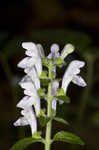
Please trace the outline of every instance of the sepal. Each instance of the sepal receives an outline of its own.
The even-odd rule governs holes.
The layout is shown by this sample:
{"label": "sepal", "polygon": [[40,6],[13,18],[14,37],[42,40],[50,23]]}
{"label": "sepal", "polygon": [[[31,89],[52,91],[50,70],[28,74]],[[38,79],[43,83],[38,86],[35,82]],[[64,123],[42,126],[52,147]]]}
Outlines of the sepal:
{"label": "sepal", "polygon": [[59,66],[57,65],[63,65],[64,63],[64,62],[61,58],[57,58],[55,61],[55,65]]}
{"label": "sepal", "polygon": [[45,109],[41,109],[40,114],[38,116],[40,124],[42,127],[46,126],[46,125],[50,119],[50,118],[45,115],[45,111],[47,111]]}
{"label": "sepal", "polygon": [[46,109],[41,109],[39,115],[36,117],[40,118],[41,116],[45,116]]}
{"label": "sepal", "polygon": [[46,86],[50,83],[50,79],[41,79],[41,84],[42,86]]}
{"label": "sepal", "polygon": [[36,132],[32,135],[32,138],[38,139],[42,138],[41,135],[42,132],[40,131]]}
{"label": "sepal", "polygon": [[38,93],[40,97],[44,97],[46,94],[45,93],[45,89],[43,89],[39,88],[38,91]]}
{"label": "sepal", "polygon": [[47,72],[45,71],[43,71],[40,76],[39,78],[42,79],[48,79]]}
{"label": "sepal", "polygon": [[58,88],[57,90],[56,97],[57,98],[60,100],[61,100],[67,103],[70,103],[70,99],[66,96],[63,89],[62,88]]}
{"label": "sepal", "polygon": [[40,116],[39,120],[40,124],[42,127],[47,126],[45,125],[49,122],[50,118],[45,116],[44,118],[44,116]]}

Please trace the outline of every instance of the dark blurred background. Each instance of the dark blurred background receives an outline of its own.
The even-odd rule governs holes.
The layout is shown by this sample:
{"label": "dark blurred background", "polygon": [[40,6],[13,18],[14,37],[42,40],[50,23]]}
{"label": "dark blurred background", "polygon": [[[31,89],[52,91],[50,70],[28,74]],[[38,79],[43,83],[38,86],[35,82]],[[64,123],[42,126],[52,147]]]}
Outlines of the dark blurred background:
{"label": "dark blurred background", "polygon": [[[25,137],[30,136],[30,131],[28,127],[14,128],[13,123],[20,115],[20,111],[16,107],[17,102],[21,99],[23,95],[22,91],[17,84],[20,80],[24,74],[22,70],[17,68],[17,64],[24,56],[24,49],[22,49],[21,44],[24,41],[32,41],[36,43],[41,43],[45,49],[45,53],[48,54],[50,50],[50,45],[53,43],[58,43],[60,46],[61,51],[66,43],[72,43],[75,47],[75,52],[65,60],[69,62],[74,59],[77,59],[86,61],[86,66],[82,69],[81,73],[88,85],[86,88],[77,87],[77,86],[71,83],[68,89],[68,95],[71,100],[71,104],[66,104],[63,106],[58,107],[58,111],[57,115],[62,117],[70,122],[70,127],[54,122],[53,133],[63,129],[75,133],[81,137],[85,141],[86,145],[82,146],[72,145],[64,143],[56,143],[52,145],[52,150],[67,150],[99,150],[99,85],[99,44],[98,40],[99,32],[99,0],[68,0],[70,1],[62,0],[3,0],[0,4],[0,150],[7,150],[17,141]],[[43,150],[45,148],[40,144],[34,144],[27,148],[27,150],[35,149],[39,149]],[[59,75],[60,70],[57,70]]]}

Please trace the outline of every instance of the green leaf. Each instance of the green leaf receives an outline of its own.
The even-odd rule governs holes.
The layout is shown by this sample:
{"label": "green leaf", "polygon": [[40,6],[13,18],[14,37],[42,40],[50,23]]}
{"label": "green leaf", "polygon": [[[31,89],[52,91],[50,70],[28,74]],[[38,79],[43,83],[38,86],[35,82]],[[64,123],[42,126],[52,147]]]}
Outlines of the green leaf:
{"label": "green leaf", "polygon": [[38,93],[40,97],[44,97],[45,95],[45,89],[43,89],[39,88],[38,91]]}
{"label": "green leaf", "polygon": [[60,122],[64,124],[69,125],[69,123],[65,120],[63,118],[55,117],[54,119],[55,121]]}
{"label": "green leaf", "polygon": [[55,65],[63,65],[64,63],[64,62],[61,58],[57,58],[55,61]]}
{"label": "green leaf", "polygon": [[19,141],[15,144],[12,146],[13,147],[9,149],[11,150],[22,150],[29,146],[30,144],[38,142],[44,143],[44,139],[42,138],[36,138],[28,137],[30,138],[25,138]]}
{"label": "green leaf", "polygon": [[48,79],[47,72],[45,71],[43,71],[40,76],[40,79]]}
{"label": "green leaf", "polygon": [[71,133],[63,131],[61,131],[57,133],[56,134],[53,139],[53,141],[61,141],[73,144],[77,144],[84,145],[85,143],[80,139],[81,138]]}

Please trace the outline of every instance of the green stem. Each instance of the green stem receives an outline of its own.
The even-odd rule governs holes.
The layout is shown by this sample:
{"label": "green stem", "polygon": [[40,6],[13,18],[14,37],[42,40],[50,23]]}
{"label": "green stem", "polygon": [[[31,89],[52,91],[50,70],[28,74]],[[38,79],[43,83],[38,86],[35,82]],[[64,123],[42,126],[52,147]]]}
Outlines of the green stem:
{"label": "green stem", "polygon": [[[49,79],[51,80],[48,86],[48,100],[47,113],[47,117],[51,117],[52,113],[52,60],[50,60],[49,63]],[[50,150],[51,144],[51,133],[52,121],[51,120],[47,123],[46,130],[46,134],[45,141],[46,139],[45,146],[45,150]]]}

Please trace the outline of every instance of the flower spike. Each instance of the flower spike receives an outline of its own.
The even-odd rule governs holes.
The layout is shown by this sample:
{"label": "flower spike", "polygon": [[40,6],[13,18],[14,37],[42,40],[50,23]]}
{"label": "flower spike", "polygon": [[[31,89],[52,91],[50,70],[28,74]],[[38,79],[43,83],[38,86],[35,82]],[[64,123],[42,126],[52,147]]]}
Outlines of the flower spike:
{"label": "flower spike", "polygon": [[[50,144],[54,141],[60,140],[72,143],[72,142],[76,144],[77,143],[83,144],[83,142],[76,136],[72,134],[67,132],[65,133],[64,131],[57,133],[56,134],[52,140],[51,137],[51,133],[52,121],[53,119],[60,122],[67,124],[65,120],[56,116],[57,114],[56,109],[57,111],[57,103],[61,104],[65,103],[63,102],[69,103],[70,101],[67,95],[65,95],[65,94],[70,83],[71,82],[79,86],[85,87],[86,83],[83,78],[79,75],[80,71],[80,70],[83,66],[84,68],[85,62],[77,60],[73,60],[69,65],[66,70],[63,76],[61,87],[60,89],[60,84],[61,79],[57,77],[56,67],[62,68],[63,64],[65,68],[65,63],[64,59],[71,53],[74,51],[74,46],[71,44],[66,44],[61,53],[59,52],[59,48],[60,49],[58,44],[52,44],[50,48],[50,53],[46,58],[43,48],[41,44],[36,44],[32,42],[24,42],[23,41],[22,46],[25,50],[26,57],[21,60],[18,64],[17,66],[23,69],[25,74],[25,75],[19,83],[20,87],[24,90],[24,97],[18,102],[16,106],[21,109],[21,116],[15,123],[14,121],[14,126],[25,126],[29,125],[31,129],[32,137],[33,138],[28,138],[24,139],[22,143],[19,140],[19,143],[15,145],[12,149],[20,148],[20,147],[24,148],[31,143],[36,142],[36,141],[41,142],[45,144],[45,148],[46,150],[50,150]],[[41,126],[46,126],[46,134],[45,138],[42,138],[39,132],[37,132],[37,121],[36,116],[38,119],[38,124],[39,122]],[[43,108],[42,110],[41,107],[41,103],[40,98],[46,100],[47,104],[47,109]],[[44,67],[42,72],[42,63]],[[68,137],[70,137],[69,139],[68,141]],[[23,143],[23,147],[22,146]]]}

